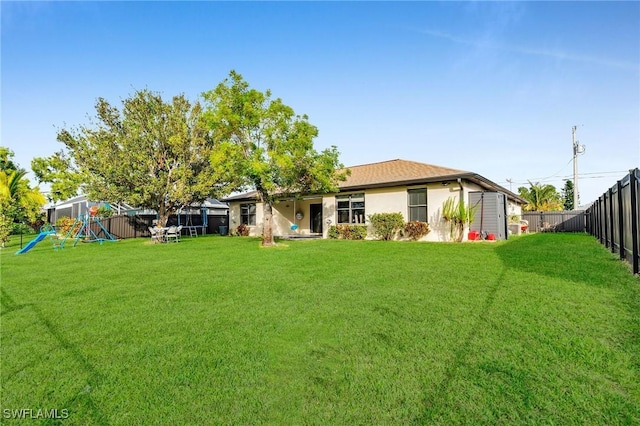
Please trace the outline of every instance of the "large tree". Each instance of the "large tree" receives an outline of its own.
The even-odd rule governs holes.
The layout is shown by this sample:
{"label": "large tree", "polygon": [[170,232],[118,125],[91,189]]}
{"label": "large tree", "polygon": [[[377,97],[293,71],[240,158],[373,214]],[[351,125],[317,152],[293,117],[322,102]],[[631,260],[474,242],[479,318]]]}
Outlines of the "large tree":
{"label": "large tree", "polygon": [[282,196],[295,196],[311,192],[318,193],[336,191],[338,182],[346,177],[346,171],[337,172],[344,167],[339,162],[339,154],[335,146],[319,152],[314,149],[313,140],[318,134],[317,128],[308,122],[308,117],[295,114],[293,109],[279,99],[271,99],[271,91],[262,92],[251,88],[239,73],[231,71],[230,76],[214,89],[202,94],[205,101],[205,119],[214,141],[214,149],[211,156],[211,164],[217,178],[226,181],[233,181],[237,189],[255,189],[263,208],[263,246],[273,245],[272,222],[273,205]]}
{"label": "large tree", "polygon": [[33,163],[34,171],[40,180],[53,183],[52,190],[54,197],[64,198],[74,194],[79,188],[92,199],[113,202],[125,202],[132,205],[157,210],[159,226],[165,225],[169,215],[190,204],[201,202],[208,197],[222,195],[226,190],[225,184],[215,180],[209,159],[212,151],[212,144],[202,120],[200,103],[191,104],[183,95],[173,97],[172,102],[164,102],[160,94],[145,90],[141,90],[122,102],[122,112],[101,97],[96,104],[96,118],[88,125],[69,130],[63,129],[58,132],[58,139],[67,148],[46,159],[35,159]]}
{"label": "large tree", "polygon": [[4,247],[10,236],[14,223],[18,223],[27,222],[32,223],[36,222],[46,200],[37,188],[32,188],[26,176],[26,171],[18,167],[12,160],[13,152],[4,147],[0,147],[0,245]]}
{"label": "large tree", "polygon": [[522,187],[518,187],[519,195],[528,202],[524,207],[524,211],[553,211],[562,210],[563,205],[562,204],[561,198],[554,185],[529,182],[530,188]]}

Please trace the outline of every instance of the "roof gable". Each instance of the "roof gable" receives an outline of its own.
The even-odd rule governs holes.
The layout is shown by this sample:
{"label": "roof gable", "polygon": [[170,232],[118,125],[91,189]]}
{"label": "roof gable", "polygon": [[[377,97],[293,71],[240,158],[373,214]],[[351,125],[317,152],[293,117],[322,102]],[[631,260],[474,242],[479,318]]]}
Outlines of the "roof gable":
{"label": "roof gable", "polygon": [[470,172],[418,162],[398,159],[349,167],[351,174],[345,181],[339,183],[340,190],[362,187],[382,186],[419,181],[438,180],[442,178],[452,178],[470,174]]}

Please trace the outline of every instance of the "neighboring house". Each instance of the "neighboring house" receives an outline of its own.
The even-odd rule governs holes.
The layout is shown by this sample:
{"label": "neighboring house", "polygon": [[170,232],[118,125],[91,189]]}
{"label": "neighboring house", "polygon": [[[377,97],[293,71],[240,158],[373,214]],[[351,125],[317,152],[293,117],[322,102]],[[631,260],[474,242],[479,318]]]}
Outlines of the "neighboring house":
{"label": "neighboring house", "polygon": [[47,212],[47,218],[50,223],[56,223],[57,220],[62,217],[76,218],[79,214],[86,213],[92,205],[105,206],[109,206],[114,212],[114,214],[126,214],[137,211],[136,209],[126,204],[111,204],[104,202],[93,202],[89,200],[87,196],[82,195],[73,198],[55,203],[50,203],[44,206],[44,208]]}
{"label": "neighboring house", "polygon": [[[119,204],[115,204],[103,202],[93,202],[89,200],[87,196],[82,195],[58,203],[45,205],[44,208],[47,212],[47,218],[50,223],[55,223],[61,217],[65,217],[76,218],[79,214],[86,213],[92,205],[105,206],[109,206],[116,215],[138,215],[145,216],[157,214],[155,210],[149,210],[137,208],[124,203]],[[194,205],[180,211],[180,215],[207,216],[217,216],[226,217],[228,212],[228,205],[216,199],[208,198],[201,204]]]}
{"label": "neighboring house", "polygon": [[[507,214],[521,215],[522,198],[499,185],[475,173],[406,160],[397,159],[382,162],[349,167],[351,174],[346,181],[339,183],[339,193],[319,194],[303,194],[298,199],[286,198],[278,201],[273,208],[273,235],[278,236],[326,236],[330,226],[340,224],[368,224],[368,216],[375,213],[401,213],[406,221],[416,220],[430,223],[431,231],[424,239],[430,241],[449,241],[449,226],[442,219],[442,205],[448,197],[463,198],[468,205],[470,193],[480,191],[495,192],[505,194]],[[241,224],[249,225],[251,235],[257,236],[262,234],[263,213],[262,205],[258,202],[257,193],[255,191],[222,199],[229,204],[230,229],[234,229]]]}

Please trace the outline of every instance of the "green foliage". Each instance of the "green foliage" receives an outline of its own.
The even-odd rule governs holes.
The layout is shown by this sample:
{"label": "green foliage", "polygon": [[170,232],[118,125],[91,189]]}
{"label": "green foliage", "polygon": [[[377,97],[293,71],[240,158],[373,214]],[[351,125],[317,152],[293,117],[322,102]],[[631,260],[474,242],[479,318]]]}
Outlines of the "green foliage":
{"label": "green foliage", "polygon": [[78,190],[83,181],[83,175],[74,168],[72,158],[64,151],[59,151],[47,158],[35,157],[31,163],[31,167],[38,181],[50,183],[50,191],[47,196],[49,200],[55,202],[72,198],[78,194]]}
{"label": "green foliage", "polygon": [[521,216],[516,214],[510,214],[508,217],[508,223],[515,224],[519,224],[521,219]]}
{"label": "green foliage", "polygon": [[376,213],[369,216],[369,220],[372,226],[372,232],[374,237],[384,240],[392,240],[404,226],[404,219],[401,213]]}
{"label": "green foliage", "polygon": [[76,219],[62,216],[56,220],[55,226],[57,233],[61,235],[65,235],[71,231],[71,234],[75,234],[81,227],[81,223],[76,221]]}
{"label": "green foliage", "polygon": [[191,104],[183,95],[176,96],[169,102],[165,102],[159,94],[143,89],[123,101],[121,110],[111,105],[104,98],[99,98],[96,104],[96,123],[74,129],[61,129],[58,133],[58,140],[65,145],[65,149],[48,158],[36,158],[31,164],[40,182],[52,182],[53,199],[63,199],[76,193],[79,186],[90,199],[112,202],[125,202],[131,205],[156,210],[159,216],[159,224],[164,225],[169,215],[190,204],[200,202],[209,197],[218,197],[227,191],[227,183],[215,179],[209,159],[213,146],[203,122],[200,103]]}
{"label": "green foliage", "polygon": [[14,223],[35,224],[41,217],[41,209],[46,200],[37,188],[32,188],[26,176],[26,171],[15,165],[11,159],[13,155],[12,151],[4,147],[0,147],[0,166],[3,168],[0,171],[0,246],[4,247],[14,229]]}
{"label": "green foliage", "polygon": [[0,146],[0,170],[9,173],[18,170],[19,168],[13,161],[12,159],[14,155],[13,151],[6,147]]}
{"label": "green foliage", "polygon": [[114,213],[112,209],[107,205],[103,205],[98,208],[97,213],[98,217],[105,218],[111,217]]}
{"label": "green foliage", "polygon": [[318,134],[317,128],[309,123],[307,115],[296,115],[291,107],[284,104],[281,99],[272,99],[270,91],[261,92],[249,87],[240,74],[232,70],[229,76],[213,90],[203,93],[205,104],[204,121],[213,139],[214,149],[209,156],[214,178],[220,181],[231,182],[236,189],[255,189],[264,208],[263,245],[273,245],[272,224],[272,207],[278,197],[311,192],[316,193],[336,191],[338,182],[345,179],[347,173],[336,170],[343,167],[338,158],[339,154],[335,146],[319,152],[314,149],[313,140]]}
{"label": "green foliage", "polygon": [[364,240],[367,235],[367,226],[363,225],[351,225],[346,224],[342,225],[332,225],[329,229],[328,234],[329,238],[334,239],[357,240]]}
{"label": "green foliage", "polygon": [[430,227],[428,223],[419,221],[408,221],[404,226],[403,235],[415,241],[419,240],[430,233]]}
{"label": "green foliage", "polygon": [[463,240],[464,234],[464,228],[468,225],[476,210],[476,207],[465,206],[464,199],[458,199],[455,197],[450,197],[443,203],[442,212],[442,217],[449,224],[450,230],[450,236],[453,241],[460,242]]}
{"label": "green foliage", "polygon": [[572,180],[565,180],[565,184],[561,192],[561,196],[563,203],[563,209],[569,211],[575,209],[574,202],[574,186]]}
{"label": "green foliage", "polygon": [[526,211],[555,211],[562,210],[563,206],[562,200],[556,189],[553,185],[536,183],[529,182],[530,188],[519,187],[518,190],[520,196],[528,202],[523,209]]}

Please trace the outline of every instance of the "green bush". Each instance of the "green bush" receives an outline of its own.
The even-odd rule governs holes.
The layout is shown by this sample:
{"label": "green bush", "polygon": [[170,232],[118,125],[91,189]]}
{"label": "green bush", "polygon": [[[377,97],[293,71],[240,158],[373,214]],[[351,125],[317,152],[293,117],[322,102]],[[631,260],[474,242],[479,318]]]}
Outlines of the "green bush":
{"label": "green bush", "polygon": [[392,240],[400,230],[402,230],[404,226],[404,219],[401,213],[377,213],[369,216],[369,221],[371,222],[373,229],[373,235],[378,238],[384,240]]}
{"label": "green bush", "polygon": [[236,229],[229,234],[232,236],[249,236],[249,234],[250,230],[248,226],[244,224],[240,224]]}
{"label": "green bush", "polygon": [[364,225],[334,225],[329,228],[328,234],[329,238],[334,239],[361,240],[365,239],[367,235],[367,227]]}
{"label": "green bush", "polygon": [[76,224],[73,230],[72,235],[80,228],[81,224],[77,223],[75,219],[63,216],[58,218],[55,224],[56,231],[60,234],[67,234],[71,229],[75,222]]}
{"label": "green bush", "polygon": [[102,218],[107,218],[112,216],[114,212],[113,211],[109,206],[105,205],[98,207],[97,215]]}
{"label": "green bush", "polygon": [[416,241],[427,235],[430,231],[429,223],[424,222],[416,221],[410,221],[405,224],[403,231],[403,235],[415,241]]}

